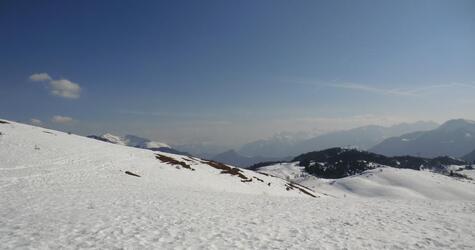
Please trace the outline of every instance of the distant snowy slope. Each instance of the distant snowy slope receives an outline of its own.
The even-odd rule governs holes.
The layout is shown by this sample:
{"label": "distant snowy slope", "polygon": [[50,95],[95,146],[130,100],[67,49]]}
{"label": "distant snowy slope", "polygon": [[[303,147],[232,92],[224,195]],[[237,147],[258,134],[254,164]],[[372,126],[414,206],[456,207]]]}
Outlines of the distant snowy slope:
{"label": "distant snowy slope", "polygon": [[475,182],[469,180],[457,179],[427,171],[419,171],[408,169],[399,169],[387,167],[369,170],[360,175],[349,177],[327,182],[321,182],[308,180],[301,182],[323,192],[326,192],[340,197],[343,196],[372,197],[390,199],[422,199],[445,200],[475,200]]}
{"label": "distant snowy slope", "polygon": [[359,175],[351,176],[339,179],[323,179],[312,176],[305,172],[303,167],[298,166],[297,162],[293,163],[281,163],[260,168],[258,171],[282,178],[291,180],[298,183],[335,197],[366,197],[390,199],[422,199],[445,200],[470,200],[475,201],[475,181],[463,179],[453,178],[428,171],[419,171],[408,169],[402,169],[387,167],[381,167],[366,171]]}

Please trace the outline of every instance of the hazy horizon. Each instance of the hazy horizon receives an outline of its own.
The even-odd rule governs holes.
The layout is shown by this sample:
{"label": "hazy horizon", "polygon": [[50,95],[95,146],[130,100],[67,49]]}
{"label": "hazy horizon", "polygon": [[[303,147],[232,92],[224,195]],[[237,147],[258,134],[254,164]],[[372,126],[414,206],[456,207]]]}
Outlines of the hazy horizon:
{"label": "hazy horizon", "polygon": [[145,1],[138,3],[130,1],[111,2],[67,1],[1,1],[0,6],[0,56],[0,117],[85,135],[106,133],[133,134],[173,144],[206,143],[233,147],[284,132],[317,134],[367,125],[389,126],[405,122],[432,121],[439,123],[456,118],[475,119],[475,1],[441,1],[205,1]]}

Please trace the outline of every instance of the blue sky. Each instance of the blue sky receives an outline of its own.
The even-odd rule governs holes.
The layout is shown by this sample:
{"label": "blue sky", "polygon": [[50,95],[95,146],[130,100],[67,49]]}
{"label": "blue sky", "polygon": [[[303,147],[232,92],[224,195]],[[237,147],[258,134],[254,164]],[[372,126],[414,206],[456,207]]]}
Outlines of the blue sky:
{"label": "blue sky", "polygon": [[40,120],[44,126],[86,134],[112,132],[120,134],[131,133],[180,144],[201,142],[234,145],[270,136],[283,131],[303,131],[318,132],[369,124],[387,125],[405,121],[428,120],[440,121],[461,117],[475,120],[475,2],[471,1],[409,1],[83,1],[0,1],[0,117],[29,123],[32,118]]}

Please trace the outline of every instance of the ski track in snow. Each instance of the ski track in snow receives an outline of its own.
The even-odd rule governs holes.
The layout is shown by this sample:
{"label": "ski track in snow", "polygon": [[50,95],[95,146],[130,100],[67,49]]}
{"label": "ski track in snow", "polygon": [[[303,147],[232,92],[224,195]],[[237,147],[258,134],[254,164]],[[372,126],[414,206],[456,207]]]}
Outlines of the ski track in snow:
{"label": "ski track in snow", "polygon": [[[16,124],[0,125],[0,131],[5,133],[0,139],[0,249],[77,249],[81,248],[104,249],[475,249],[475,200],[456,200],[448,201],[424,199],[334,198],[326,196],[312,198],[293,191],[286,191],[281,181],[262,175],[265,182],[241,183],[237,177],[221,174],[217,170],[197,165],[192,165],[196,170],[181,169],[159,162],[150,151],[109,144],[55,131],[55,135],[38,132],[45,129]],[[124,170],[142,175],[138,177],[126,175]],[[268,181],[273,181],[272,186],[266,186]],[[34,150],[35,143],[40,147]]]}

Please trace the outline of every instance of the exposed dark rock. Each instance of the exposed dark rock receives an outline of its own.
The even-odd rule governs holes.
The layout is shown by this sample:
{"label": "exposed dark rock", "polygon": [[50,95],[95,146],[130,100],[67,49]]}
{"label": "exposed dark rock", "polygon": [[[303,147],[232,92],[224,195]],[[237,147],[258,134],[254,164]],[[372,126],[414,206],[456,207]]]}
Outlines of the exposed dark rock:
{"label": "exposed dark rock", "polygon": [[194,171],[196,170],[189,165],[184,162],[180,161],[179,161],[175,159],[174,158],[159,154],[156,154],[156,158],[163,162],[173,165],[178,165],[182,167],[190,170]]}
{"label": "exposed dark rock", "polygon": [[297,184],[288,182],[286,185],[286,189],[287,191],[295,189],[297,189],[305,194],[315,198],[317,197],[311,193],[307,188]]}
{"label": "exposed dark rock", "polygon": [[224,174],[228,174],[237,176],[244,180],[248,180],[249,178],[243,174],[241,169],[233,167],[230,167],[222,163],[217,162],[208,160],[209,161],[202,161],[202,163],[206,164],[214,168],[222,170],[221,173]]}
{"label": "exposed dark rock", "polygon": [[129,171],[125,171],[125,175],[126,174],[137,177],[142,177],[140,175],[133,173]]}

